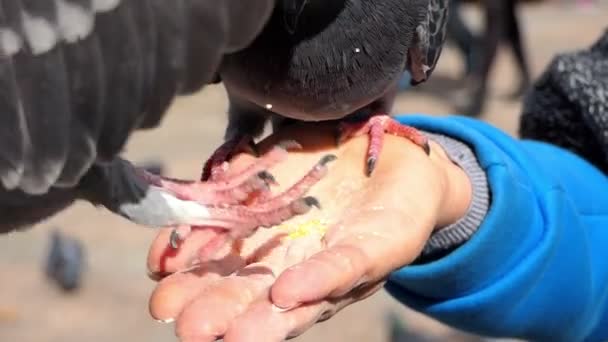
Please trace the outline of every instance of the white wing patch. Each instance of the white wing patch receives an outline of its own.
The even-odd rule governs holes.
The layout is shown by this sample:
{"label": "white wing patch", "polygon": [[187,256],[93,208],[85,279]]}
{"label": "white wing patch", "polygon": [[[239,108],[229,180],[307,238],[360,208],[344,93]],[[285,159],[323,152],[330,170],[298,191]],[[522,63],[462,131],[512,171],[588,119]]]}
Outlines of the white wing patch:
{"label": "white wing patch", "polygon": [[79,42],[89,36],[93,31],[95,23],[95,15],[98,13],[111,12],[120,6],[122,0],[92,0],[92,8],[86,8],[66,0],[55,0],[57,11],[57,24],[39,16],[34,16],[26,12],[22,12],[22,28],[23,34],[7,27],[0,27],[0,57],[10,57],[20,52],[26,43],[33,55],[39,55],[48,52],[61,42],[70,44]]}
{"label": "white wing patch", "polygon": [[23,42],[20,36],[14,31],[10,29],[6,28],[0,28],[0,56],[6,57],[11,56],[15,54],[21,50]]}
{"label": "white wing patch", "polygon": [[189,222],[196,223],[200,222],[203,223],[210,218],[210,214],[207,208],[200,204],[192,201],[181,200],[161,190],[160,191],[160,196],[168,207],[170,209],[172,217],[178,222]]}
{"label": "white wing patch", "polygon": [[86,12],[86,9],[76,4],[66,2],[65,0],[56,0],[57,4],[57,10],[59,26],[59,30],[64,41],[68,43],[74,43],[85,38],[93,31],[94,23],[94,14]]}
{"label": "white wing patch", "polygon": [[34,55],[38,55],[46,53],[55,47],[59,40],[59,36],[58,32],[51,22],[41,17],[34,17],[25,12],[23,14],[23,28],[26,40],[27,41],[31,51]]}
{"label": "white wing patch", "polygon": [[108,12],[113,10],[117,8],[122,0],[93,0],[93,7],[94,11],[99,13],[104,12]]}

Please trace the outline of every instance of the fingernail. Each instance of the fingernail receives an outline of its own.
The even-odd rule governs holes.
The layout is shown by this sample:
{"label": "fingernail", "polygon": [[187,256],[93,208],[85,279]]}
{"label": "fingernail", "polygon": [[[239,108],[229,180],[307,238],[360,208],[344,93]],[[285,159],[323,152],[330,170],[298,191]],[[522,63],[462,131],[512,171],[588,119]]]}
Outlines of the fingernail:
{"label": "fingernail", "polygon": [[286,312],[293,309],[295,306],[296,305],[289,307],[285,308],[281,308],[273,304],[272,305],[272,311],[280,313]]}
{"label": "fingernail", "polygon": [[162,272],[158,271],[156,272],[150,271],[149,271],[148,270],[147,275],[151,280],[155,281],[159,281],[170,275],[172,274],[169,272]]}
{"label": "fingernail", "polygon": [[195,256],[191,258],[186,265],[190,268],[197,268],[201,266],[202,264],[202,262],[199,256]]}
{"label": "fingernail", "polygon": [[353,290],[367,286],[369,284],[369,280],[368,277],[364,277],[366,276],[362,277],[352,286],[352,288]]}
{"label": "fingernail", "polygon": [[184,268],[180,269],[175,272],[176,273],[180,274],[187,273],[194,271],[202,267],[202,263],[198,257],[193,257],[187,262],[185,264]]}
{"label": "fingernail", "polygon": [[162,278],[161,277],[158,272],[147,271],[147,274],[148,278],[154,281],[158,281]]}
{"label": "fingernail", "polygon": [[298,307],[300,305],[296,304],[290,305],[282,308],[274,304],[272,306],[272,310],[275,312],[281,313],[289,311],[294,309]]}
{"label": "fingernail", "polygon": [[156,321],[163,324],[170,324],[176,321],[175,320],[174,318],[168,318],[170,319],[158,320]]}

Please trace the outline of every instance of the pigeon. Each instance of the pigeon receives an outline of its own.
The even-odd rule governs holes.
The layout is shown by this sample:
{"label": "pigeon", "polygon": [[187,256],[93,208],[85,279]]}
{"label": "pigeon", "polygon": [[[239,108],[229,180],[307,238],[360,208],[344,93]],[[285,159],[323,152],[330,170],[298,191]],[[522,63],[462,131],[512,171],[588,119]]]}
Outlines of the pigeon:
{"label": "pigeon", "polygon": [[510,97],[516,99],[520,97],[530,88],[531,80],[530,65],[524,43],[521,27],[521,21],[517,13],[517,0],[487,0],[480,3],[484,14],[485,28],[481,37],[474,37],[464,22],[460,10],[463,0],[452,0],[449,24],[449,33],[456,42],[458,47],[467,61],[467,81],[470,85],[470,98],[466,104],[457,105],[458,110],[467,115],[474,116],[481,116],[487,99],[489,76],[495,61],[500,42],[506,43],[513,54],[520,79],[519,84]]}
{"label": "pigeon", "polygon": [[71,293],[77,290],[81,287],[83,274],[86,262],[85,257],[85,252],[83,244],[77,239],[64,235],[58,230],[53,230],[50,237],[50,245],[45,267],[45,273],[47,277],[58,285],[58,287],[67,293]]}
{"label": "pigeon", "polygon": [[243,205],[244,200],[267,189],[273,179],[267,170],[285,158],[288,149],[298,146],[289,142],[278,145],[241,173],[215,181],[181,181],[146,172],[119,156],[129,137],[135,130],[156,128],[176,96],[190,94],[217,80],[217,70],[224,55],[235,52],[248,46],[261,31],[273,12],[275,0],[47,0],[0,0],[0,216],[0,233],[27,228],[62,210],[77,200],[84,200],[105,208],[136,223],[152,227],[188,225],[212,226],[234,231],[233,235],[246,234],[256,227],[277,224],[294,215],[305,212],[318,204],[315,198],[303,196],[316,180],[324,164],[314,166],[306,182],[295,185],[289,192],[272,197],[267,196],[252,205]]}
{"label": "pigeon", "polygon": [[392,0],[376,1],[352,0],[281,0],[275,8],[269,21],[259,36],[246,48],[224,56],[217,75],[226,88],[230,104],[228,115],[229,121],[225,134],[225,141],[205,164],[204,179],[214,179],[216,172],[240,140],[258,137],[262,132],[266,122],[271,121],[274,129],[295,121],[339,121],[338,141],[369,133],[370,141],[367,159],[367,174],[371,176],[382,148],[383,136],[387,133],[407,138],[423,148],[428,155],[430,151],[427,138],[414,128],[400,124],[389,116],[401,75],[405,72],[410,72],[412,86],[427,81],[435,68],[445,40],[449,0]]}

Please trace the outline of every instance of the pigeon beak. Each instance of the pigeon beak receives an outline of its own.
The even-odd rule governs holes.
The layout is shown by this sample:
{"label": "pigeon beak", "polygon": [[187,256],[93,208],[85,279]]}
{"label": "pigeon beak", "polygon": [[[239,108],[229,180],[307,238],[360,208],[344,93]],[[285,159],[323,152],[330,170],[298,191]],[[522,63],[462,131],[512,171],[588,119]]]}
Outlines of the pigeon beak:
{"label": "pigeon beak", "polygon": [[308,0],[283,0],[284,21],[287,31],[292,35],[296,32],[300,17],[306,4],[307,4]]}

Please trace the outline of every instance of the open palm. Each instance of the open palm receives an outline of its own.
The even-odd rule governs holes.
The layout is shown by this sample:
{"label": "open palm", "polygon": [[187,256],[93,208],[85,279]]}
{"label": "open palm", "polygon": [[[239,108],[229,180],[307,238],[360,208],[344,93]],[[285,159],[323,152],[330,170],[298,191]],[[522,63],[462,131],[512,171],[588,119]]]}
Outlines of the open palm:
{"label": "open palm", "polygon": [[[291,152],[287,160],[271,170],[280,185],[287,186],[294,182],[323,156],[329,153],[338,156],[337,161],[330,165],[328,175],[309,192],[321,201],[322,207],[271,229],[260,229],[248,239],[234,243],[214,261],[193,265],[198,249],[216,234],[213,230],[197,230],[177,252],[167,248],[170,230],[162,230],[151,248],[148,263],[151,274],[161,280],[150,300],[151,313],[156,319],[176,322],[176,332],[182,341],[213,341],[221,337],[226,341],[281,341],[288,337],[300,334],[315,323],[328,318],[345,306],[363,299],[377,291],[391,272],[412,262],[420,253],[434,228],[453,223],[465,213],[470,199],[470,187],[464,173],[449,160],[438,145],[432,143],[430,157],[406,139],[387,137],[376,171],[370,179],[364,175],[364,166],[367,138],[355,138],[336,148],[332,126],[301,125],[286,129],[272,136],[261,144],[262,149],[285,137],[294,138],[304,147],[301,151]],[[254,160],[250,155],[240,155],[233,160],[231,167],[236,170]]]}

